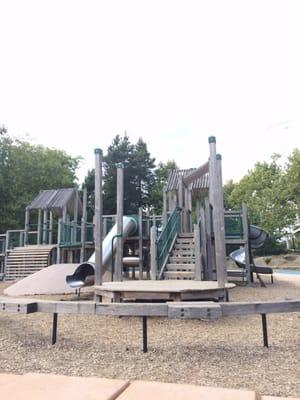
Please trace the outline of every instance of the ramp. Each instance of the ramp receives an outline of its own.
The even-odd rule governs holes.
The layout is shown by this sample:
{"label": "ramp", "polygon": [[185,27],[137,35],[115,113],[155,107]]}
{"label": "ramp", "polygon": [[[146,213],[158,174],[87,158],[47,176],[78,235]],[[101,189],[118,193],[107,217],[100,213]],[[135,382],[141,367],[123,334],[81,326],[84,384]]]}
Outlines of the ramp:
{"label": "ramp", "polygon": [[34,246],[18,247],[8,251],[6,256],[5,271],[5,280],[9,280],[8,281],[20,279],[28,276],[50,265],[52,260],[52,254],[56,247],[55,245],[32,245]]}

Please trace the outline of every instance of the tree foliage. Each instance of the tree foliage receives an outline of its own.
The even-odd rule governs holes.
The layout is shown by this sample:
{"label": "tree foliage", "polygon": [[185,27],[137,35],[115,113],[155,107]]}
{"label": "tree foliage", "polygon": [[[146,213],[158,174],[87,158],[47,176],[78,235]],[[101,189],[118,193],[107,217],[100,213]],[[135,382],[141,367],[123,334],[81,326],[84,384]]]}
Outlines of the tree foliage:
{"label": "tree foliage", "polygon": [[[137,214],[139,207],[149,207],[150,201],[150,195],[154,182],[154,175],[155,159],[150,156],[146,143],[140,138],[135,145],[131,143],[126,133],[123,137],[116,135],[108,149],[106,156],[104,157],[103,210],[105,214],[116,214],[116,208],[117,174],[117,164],[123,164],[124,168],[124,214]],[[88,198],[89,215],[91,216],[93,212],[94,196],[94,188],[95,170],[89,171],[82,186],[87,188]]]}
{"label": "tree foliage", "polygon": [[249,215],[251,223],[259,225],[273,235],[279,237],[283,235],[289,226],[293,224],[299,212],[299,191],[297,194],[297,182],[300,183],[297,168],[299,160],[299,152],[295,151],[291,157],[287,166],[281,166],[279,162],[280,156],[277,154],[273,155],[270,163],[262,162],[256,163],[254,168],[247,173],[237,184],[230,183],[225,189],[225,203],[228,208],[239,208],[242,202],[246,203],[249,211]]}
{"label": "tree foliage", "polygon": [[151,193],[151,206],[154,212],[158,214],[162,213],[163,207],[163,191],[168,179],[168,177],[171,171],[179,168],[174,160],[170,160],[165,163],[160,162],[154,172],[155,174],[155,183],[153,186]]}
{"label": "tree foliage", "polygon": [[72,158],[63,151],[32,144],[25,140],[12,138],[7,133],[5,128],[0,130],[0,232],[4,232],[8,229],[20,229],[24,224],[24,216],[25,208],[42,189],[54,189],[74,186],[76,181],[76,170],[79,164],[80,158]]}

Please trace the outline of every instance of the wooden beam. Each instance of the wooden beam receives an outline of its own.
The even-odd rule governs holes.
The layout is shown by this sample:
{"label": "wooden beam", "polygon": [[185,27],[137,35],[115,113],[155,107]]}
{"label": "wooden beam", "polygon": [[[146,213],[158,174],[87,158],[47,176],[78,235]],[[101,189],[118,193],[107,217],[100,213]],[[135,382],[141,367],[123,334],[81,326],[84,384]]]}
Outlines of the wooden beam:
{"label": "wooden beam", "polygon": [[232,315],[241,315],[262,314],[277,313],[296,312],[300,312],[300,302],[299,298],[294,300],[272,301],[244,302],[235,302],[221,303],[222,313],[223,316]]}
{"label": "wooden beam", "polygon": [[117,234],[118,236],[116,240],[116,246],[115,267],[114,280],[118,281],[122,281],[123,277],[122,278],[123,266],[123,236],[122,238],[123,232],[123,220],[124,198],[124,167],[121,163],[117,165]]}
{"label": "wooden beam", "polygon": [[81,222],[81,244],[80,257],[80,261],[81,263],[85,261],[85,245],[87,238],[87,192],[87,188],[84,188],[83,191],[83,212]]}
{"label": "wooden beam", "polygon": [[216,153],[216,138],[212,135],[209,139],[210,156],[209,161],[209,188],[210,202],[213,207],[213,217],[214,239],[216,262],[218,284],[220,288],[224,287],[226,280],[226,259],[225,238],[224,213],[223,194],[220,158]]}
{"label": "wooden beam", "polygon": [[156,280],[157,278],[157,252],[156,235],[157,237],[156,231],[156,227],[154,226],[152,226],[150,230],[150,263],[151,261],[150,270],[150,276],[151,280]]}
{"label": "wooden beam", "polygon": [[194,226],[194,236],[195,256],[195,280],[199,281],[202,280],[202,263],[201,259],[200,240],[200,231],[199,226],[200,225],[196,224]]}
{"label": "wooden beam", "polygon": [[188,185],[192,183],[197,179],[201,178],[204,174],[208,173],[209,169],[209,162],[206,162],[206,163],[199,167],[199,168],[192,172],[188,175],[183,178],[183,181],[185,185]]}
{"label": "wooden beam", "polygon": [[143,278],[143,210],[141,206],[139,209],[139,250],[139,279],[142,280]]}
{"label": "wooden beam", "polygon": [[101,149],[94,149],[95,157],[95,226],[94,230],[95,242],[95,285],[100,285],[102,282],[103,269],[102,262],[102,245],[103,237],[102,216],[103,212],[102,175],[102,170],[103,154]]}
{"label": "wooden beam", "polygon": [[27,208],[26,207],[25,214],[25,222],[24,239],[24,244],[26,245],[28,244],[29,234],[28,236],[29,230],[29,226],[30,210]]}
{"label": "wooden beam", "polygon": [[250,263],[250,249],[249,236],[248,215],[248,211],[246,206],[243,202],[242,205],[242,214],[243,234],[243,238],[245,242],[245,247],[244,245],[245,251],[245,261],[247,277],[247,283],[250,284],[252,279],[251,280],[252,275]]}

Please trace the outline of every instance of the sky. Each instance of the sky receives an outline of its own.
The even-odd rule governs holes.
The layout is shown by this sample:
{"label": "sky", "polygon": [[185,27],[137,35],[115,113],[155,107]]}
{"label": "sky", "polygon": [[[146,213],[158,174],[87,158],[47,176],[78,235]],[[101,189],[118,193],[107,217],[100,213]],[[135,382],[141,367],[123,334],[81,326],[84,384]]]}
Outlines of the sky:
{"label": "sky", "polygon": [[70,155],[84,157],[79,173],[79,182],[83,180],[87,170],[94,167],[94,148],[101,147],[105,153],[115,135],[127,133],[132,143],[142,136],[156,162],[174,159],[181,168],[198,167],[208,160],[208,137],[214,135],[217,139],[217,151],[222,154],[224,182],[230,179],[237,181],[259,161],[269,161],[272,153],[280,153],[284,158],[300,145],[300,61],[299,52],[300,26],[299,22],[300,2],[291,0],[119,0],[0,0],[0,125],[4,124],[11,135],[22,137],[28,135],[34,143],[65,150]]}

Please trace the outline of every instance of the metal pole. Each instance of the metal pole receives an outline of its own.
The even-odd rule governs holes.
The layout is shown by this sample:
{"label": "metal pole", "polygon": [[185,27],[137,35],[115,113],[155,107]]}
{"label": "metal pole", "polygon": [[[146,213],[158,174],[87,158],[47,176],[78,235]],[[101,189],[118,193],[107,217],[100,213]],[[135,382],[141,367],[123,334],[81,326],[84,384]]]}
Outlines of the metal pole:
{"label": "metal pole", "polygon": [[53,313],[53,317],[52,330],[52,335],[51,342],[53,346],[56,343],[57,339],[57,325],[58,315],[57,313]]}
{"label": "metal pole", "polygon": [[143,351],[145,354],[148,350],[147,335],[147,316],[143,316],[142,318],[143,330]]}
{"label": "metal pole", "polygon": [[261,314],[262,320],[263,337],[264,347],[269,347],[268,344],[268,338],[267,327],[267,323],[266,314]]}

